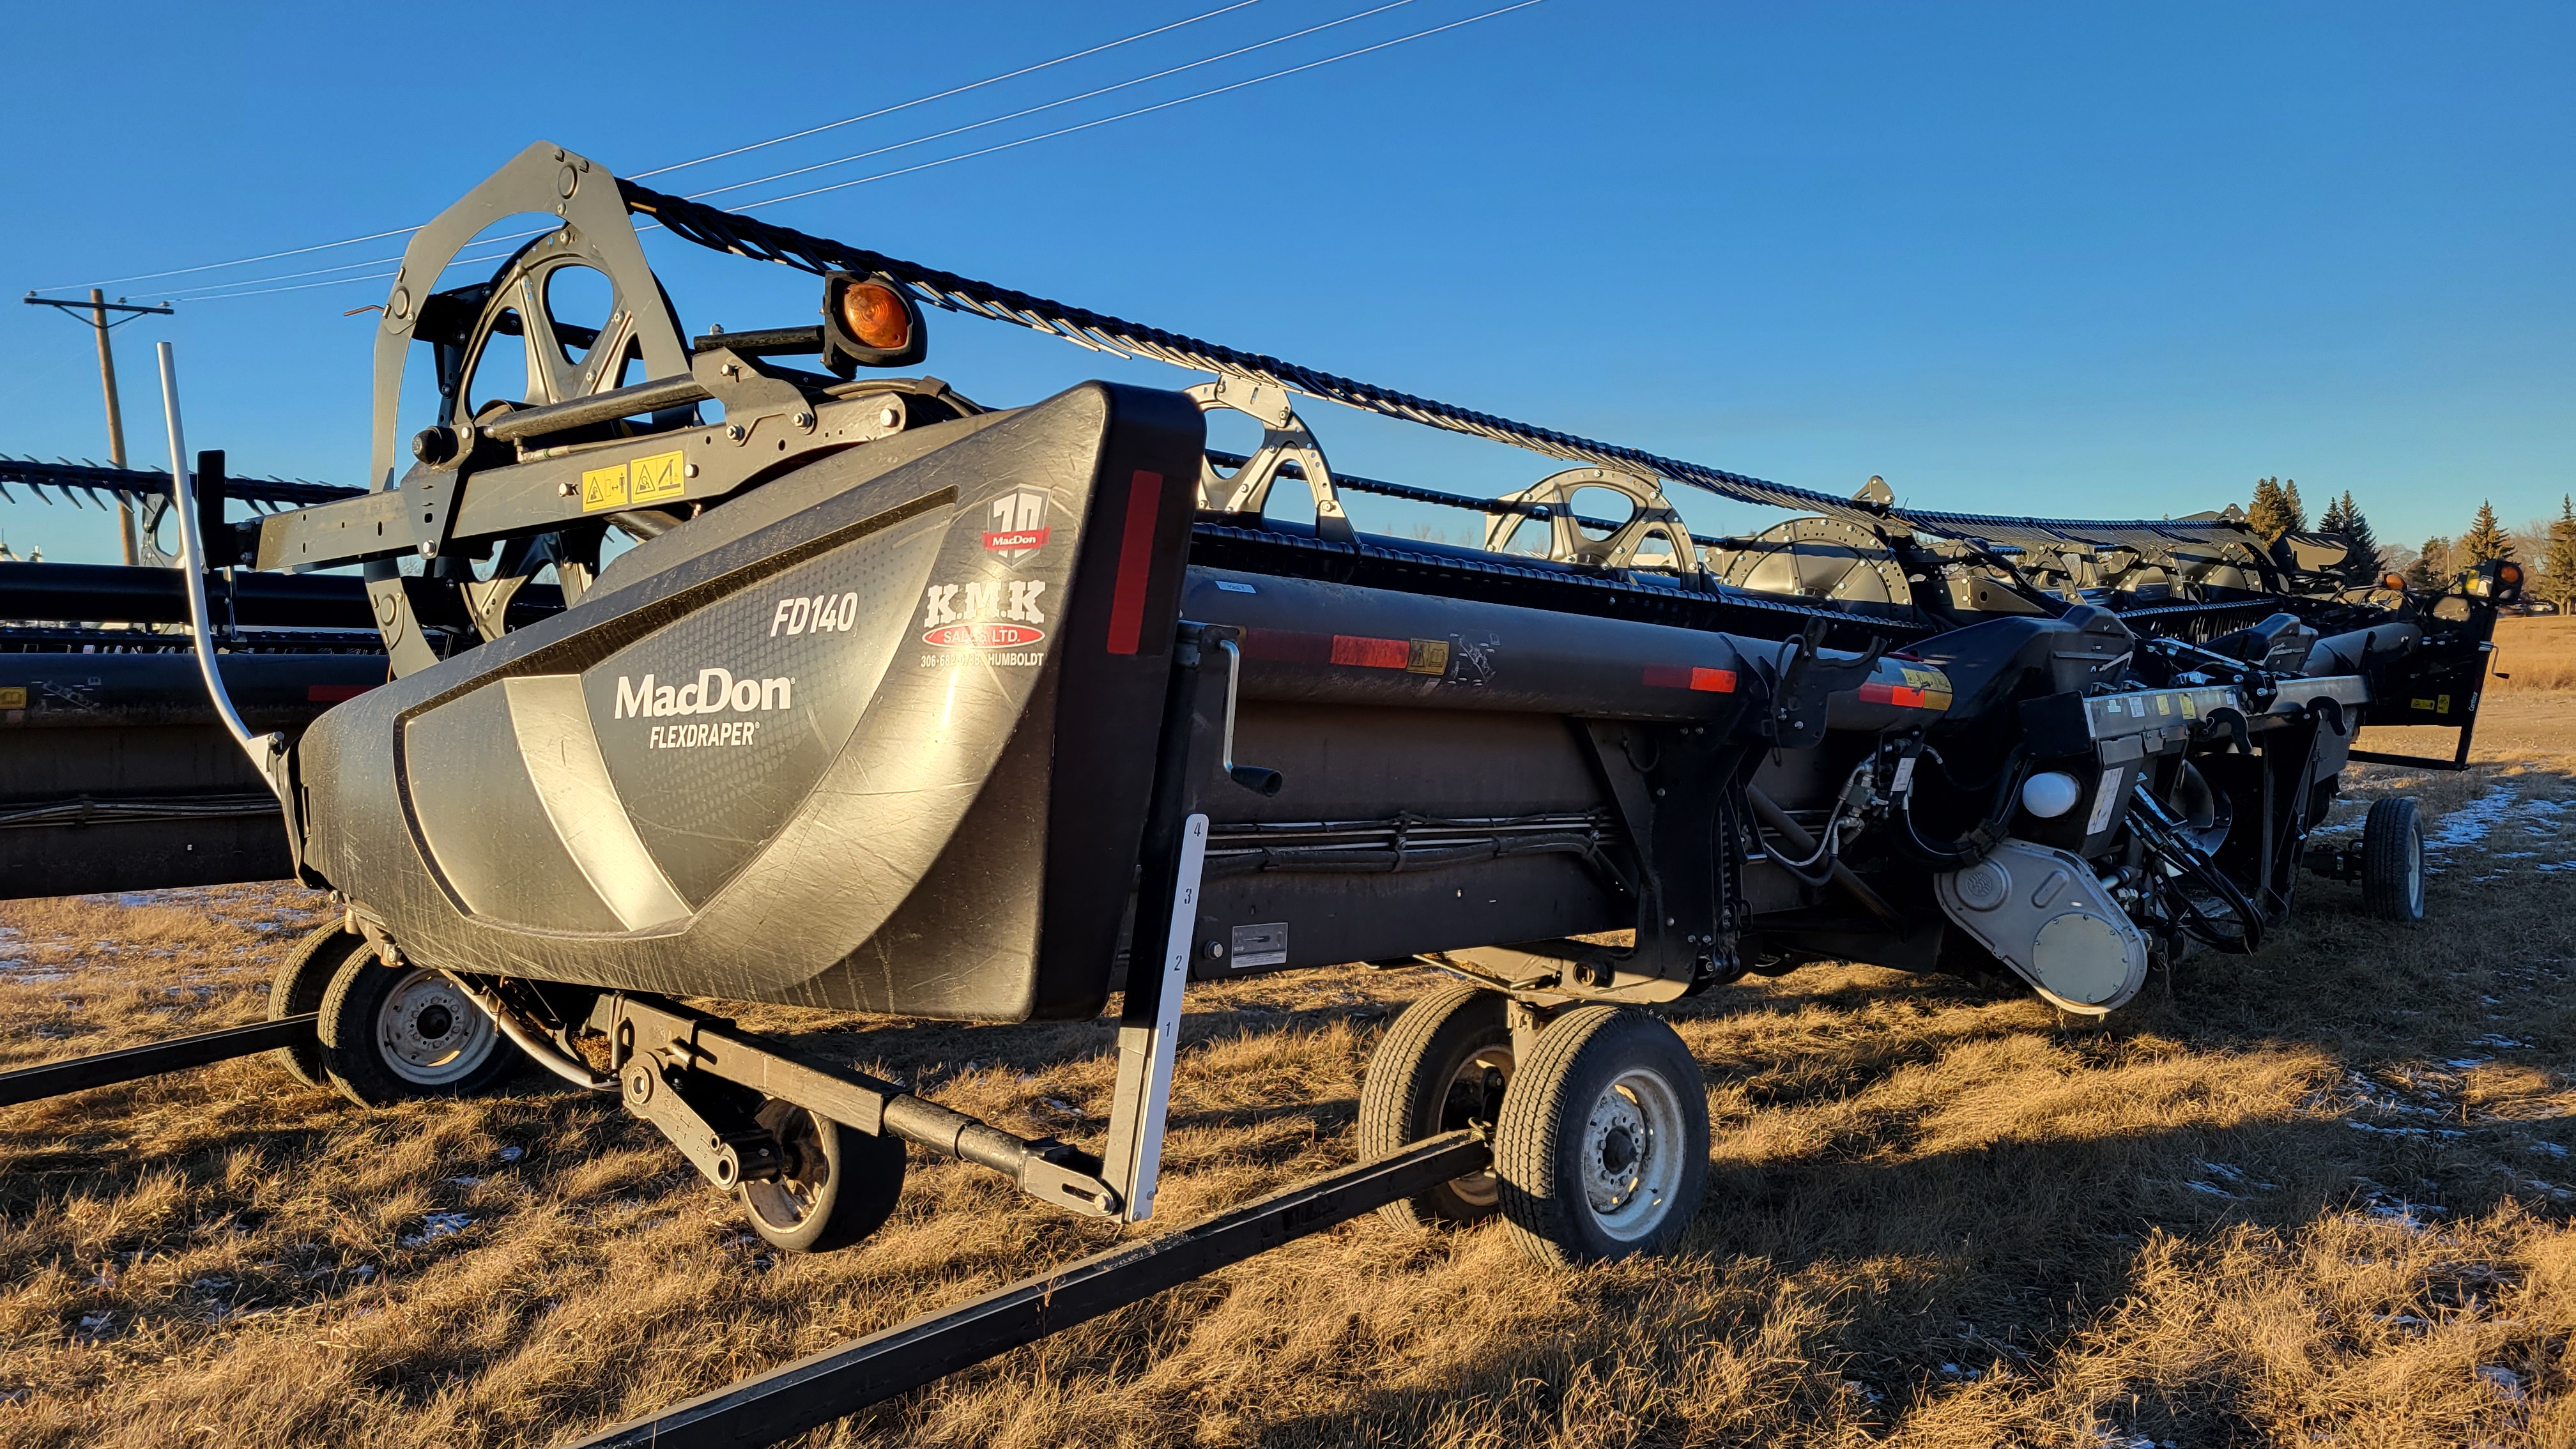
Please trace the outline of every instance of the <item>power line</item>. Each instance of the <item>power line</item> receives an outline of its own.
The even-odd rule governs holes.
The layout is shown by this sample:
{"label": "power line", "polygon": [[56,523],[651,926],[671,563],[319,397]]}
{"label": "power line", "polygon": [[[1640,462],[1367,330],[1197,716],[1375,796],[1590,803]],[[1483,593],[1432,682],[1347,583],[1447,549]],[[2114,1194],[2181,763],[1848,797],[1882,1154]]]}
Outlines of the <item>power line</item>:
{"label": "power line", "polygon": [[[896,169],[743,204],[737,211],[766,207],[951,164],[1157,112],[1347,60],[1540,4],[1545,0],[1522,0],[1510,5],[1306,63],[1101,118]],[[367,275],[189,298],[196,301],[226,300],[391,278],[396,273],[389,271]],[[448,266],[495,259],[507,253],[494,253],[479,257],[457,256]],[[656,229],[649,224],[638,231]]]}
{"label": "power line", "polygon": [[692,200],[750,188],[941,139],[1082,101],[1283,43],[1410,4],[1415,0],[1390,0],[1371,9],[1150,74],[1002,115],[838,158],[689,194]]}
{"label": "power line", "polygon": [[1254,4],[1260,0],[1239,0],[1179,21],[1022,68],[877,110],[637,174],[634,180],[646,178],[788,142],[943,99],[1172,31]]}
{"label": "power line", "polygon": [[[1414,2],[1411,0],[1389,0],[1371,9],[1346,16],[1192,62],[1050,102],[940,131],[929,133],[885,146],[809,166],[796,168],[747,181],[691,194],[691,200],[765,184],[801,174],[883,154],[1011,120],[1133,86],[1302,37],[1357,20]],[[209,283],[195,287],[180,289],[180,294],[191,301],[218,300],[240,296],[270,295],[278,292],[305,289],[296,287],[266,287],[267,283],[299,281],[304,278],[325,276],[330,273],[354,271],[362,267],[392,265],[400,262],[402,257],[394,256],[295,272]],[[540,227],[485,239],[489,241],[511,240],[540,235],[551,228]],[[638,178],[655,175],[699,163],[687,162],[676,166],[640,173]],[[1089,54],[1127,42],[1119,41],[1076,54]],[[1224,11],[1212,11],[1179,24],[1188,24]],[[1011,74],[1022,74],[1057,62],[1047,62],[1039,66],[1027,67]],[[1240,8],[1259,0],[1239,0],[1237,4],[1225,8],[1229,9]],[[339,279],[348,281],[374,280],[376,273],[367,276]],[[945,95],[975,88],[967,85],[941,94]],[[757,147],[742,147],[728,154],[737,154]],[[256,291],[240,291],[233,288],[263,288]],[[1161,28],[1165,30],[1178,28],[1178,24]],[[903,109],[898,106],[885,108],[889,111]],[[812,130],[819,131],[830,127],[818,127]],[[333,283],[325,282],[312,285],[329,285]],[[811,134],[810,130],[797,135]],[[701,160],[716,159],[710,156]]]}
{"label": "power line", "polygon": [[1545,0],[1520,0],[1516,3],[1452,22],[1271,73],[1113,115],[891,171],[743,204],[738,210],[750,210],[911,173],[1014,148],[1170,108],[1325,66],[1539,4]]}

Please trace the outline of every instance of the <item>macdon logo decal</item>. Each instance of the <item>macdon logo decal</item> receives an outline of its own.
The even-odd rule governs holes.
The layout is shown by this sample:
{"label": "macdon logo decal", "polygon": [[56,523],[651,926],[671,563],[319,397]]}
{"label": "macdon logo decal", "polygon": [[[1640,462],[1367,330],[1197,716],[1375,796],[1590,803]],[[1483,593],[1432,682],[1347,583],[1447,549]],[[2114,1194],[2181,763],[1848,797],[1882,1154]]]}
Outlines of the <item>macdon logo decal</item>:
{"label": "macdon logo decal", "polygon": [[1044,548],[1052,530],[1046,525],[1050,496],[1041,490],[1022,489],[993,500],[988,511],[989,527],[980,536],[983,548],[1015,567]]}
{"label": "macdon logo decal", "polygon": [[1046,581],[1006,580],[949,585],[933,585],[926,590],[922,642],[935,648],[993,649],[1023,649],[1046,639],[1041,598],[1047,588]]}
{"label": "macdon logo decal", "polygon": [[699,669],[695,682],[677,686],[657,682],[657,675],[648,672],[638,681],[622,675],[617,680],[613,719],[782,711],[792,709],[793,677],[737,679],[724,668]]}

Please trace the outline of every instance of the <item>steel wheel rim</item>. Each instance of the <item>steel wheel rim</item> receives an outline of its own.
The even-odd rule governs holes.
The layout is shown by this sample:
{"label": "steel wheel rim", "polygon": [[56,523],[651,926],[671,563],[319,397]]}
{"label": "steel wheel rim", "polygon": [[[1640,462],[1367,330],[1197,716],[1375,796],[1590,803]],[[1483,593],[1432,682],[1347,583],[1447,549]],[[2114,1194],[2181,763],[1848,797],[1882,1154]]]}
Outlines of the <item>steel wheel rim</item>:
{"label": "steel wheel rim", "polygon": [[[1457,1131],[1477,1122],[1492,1123],[1498,1115],[1498,1086],[1508,1083],[1515,1062],[1509,1046],[1497,1045],[1474,1052],[1453,1075],[1446,1087],[1437,1132]],[[1447,1186],[1462,1203],[1477,1208],[1493,1207],[1500,1202],[1500,1179],[1491,1166],[1483,1170],[1451,1179]]]}
{"label": "steel wheel rim", "polygon": [[1596,1099],[1583,1126],[1578,1169],[1586,1202],[1597,1224],[1610,1237],[1624,1241],[1644,1237],[1660,1226],[1674,1205],[1683,1175],[1682,1148],[1687,1136],[1682,1102],[1672,1085],[1650,1071],[1635,1068],[1618,1076]]}
{"label": "steel wheel rim", "polygon": [[486,1063],[498,1041],[497,1027],[443,971],[411,967],[385,996],[376,1015],[375,1033],[382,1060],[390,1071],[407,1082],[422,1086],[444,1086],[465,1078]]}

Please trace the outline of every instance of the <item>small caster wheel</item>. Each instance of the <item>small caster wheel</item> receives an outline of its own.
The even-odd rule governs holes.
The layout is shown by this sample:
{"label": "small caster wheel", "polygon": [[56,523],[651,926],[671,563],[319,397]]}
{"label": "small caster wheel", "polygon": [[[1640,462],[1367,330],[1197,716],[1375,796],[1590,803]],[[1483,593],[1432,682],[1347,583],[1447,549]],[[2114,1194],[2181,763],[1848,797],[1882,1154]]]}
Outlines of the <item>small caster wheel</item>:
{"label": "small caster wheel", "polygon": [[[1417,1000],[1398,1017],[1379,1044],[1366,1070],[1360,1106],[1357,1149],[1364,1162],[1388,1155],[1416,1142],[1478,1122],[1495,1122],[1514,1066],[1506,998],[1498,992],[1460,985]],[[1469,1223],[1493,1214],[1499,1207],[1497,1180],[1490,1169],[1451,1180],[1378,1209],[1382,1217],[1399,1227],[1414,1228],[1437,1222]]]}
{"label": "small caster wheel", "polygon": [[1595,1005],[1568,1011],[1549,1026],[1520,1065],[1504,1104],[1495,1145],[1500,1204],[1517,1246],[1531,1259],[1547,1266],[1570,1266],[1671,1250],[1693,1219],[1705,1188],[1710,1140],[1704,1081],[1699,1066],[1673,1029],[1661,1019],[1632,1009]]}
{"label": "small caster wheel", "polygon": [[2424,845],[2419,811],[2413,798],[2397,797],[2374,801],[2365,819],[2361,879],[2365,910],[2376,918],[2396,922],[2416,922],[2425,918]]}
{"label": "small caster wheel", "polygon": [[752,1230],[772,1247],[791,1252],[823,1252],[850,1246],[869,1236],[893,1214],[902,1189],[906,1165],[905,1145],[899,1137],[861,1133],[792,1103],[772,1098],[759,1110],[757,1120],[781,1142],[781,1173],[774,1179],[743,1181],[734,1190],[746,1209]]}
{"label": "small caster wheel", "polygon": [[[345,932],[336,921],[307,935],[280,964],[272,980],[268,1003],[268,1019],[272,1021],[319,1011],[335,975],[354,957],[365,957],[370,949],[362,936]],[[272,1059],[295,1079],[309,1086],[329,1087],[318,1041],[278,1048],[271,1053]]]}
{"label": "small caster wheel", "polygon": [[332,978],[320,1007],[320,1060],[330,1083],[346,1097],[372,1107],[420,1097],[470,1095],[493,1087],[525,1062],[524,1055],[506,1041],[493,1021],[443,971],[415,966],[384,967],[370,952],[361,951],[346,958]]}

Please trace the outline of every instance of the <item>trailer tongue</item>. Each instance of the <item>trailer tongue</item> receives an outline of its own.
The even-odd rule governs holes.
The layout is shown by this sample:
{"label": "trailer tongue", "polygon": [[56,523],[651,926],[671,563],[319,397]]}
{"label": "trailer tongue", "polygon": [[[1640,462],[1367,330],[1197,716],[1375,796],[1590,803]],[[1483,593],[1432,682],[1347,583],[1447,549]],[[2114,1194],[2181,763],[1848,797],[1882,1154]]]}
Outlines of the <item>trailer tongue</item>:
{"label": "trailer tongue", "polygon": [[[2519,591],[2519,570],[2490,564],[2435,597],[2347,574],[2333,540],[2258,538],[2234,514],[2127,523],[1995,518],[1904,509],[1878,480],[1848,500],[1533,427],[1080,310],[653,193],[541,143],[416,235],[379,324],[373,491],[263,518],[216,543],[271,570],[361,564],[396,680],[333,708],[262,766],[277,783],[298,874],[347,904],[278,984],[278,1013],[318,1012],[313,1069],[369,1102],[472,1078],[444,1031],[498,1037],[655,1124],[778,1245],[812,1249],[859,1240],[892,1210],[909,1143],[991,1168],[1070,1212],[1149,1218],[1186,983],[1359,960],[1446,974],[1385,1036],[1361,1101],[1360,1155],[1413,1166],[1385,1212],[1405,1222],[1501,1217],[1533,1258],[1577,1263],[1669,1248],[1695,1213],[1709,1153],[1700,1069],[1650,1006],[1819,959],[1854,960],[2016,984],[2077,1015],[2113,1012],[2179,951],[2250,951],[2290,911],[2303,868],[2360,881],[2365,906],[2393,922],[2422,916],[2421,834],[2407,802],[2384,802],[2350,851],[2310,845],[2363,725],[2452,725],[2464,763],[2496,607]],[[1014,1135],[756,1037],[675,998],[721,998],[1001,1021],[1095,1016],[1116,991],[1122,1013],[1117,1101],[1098,1150]],[[1091,347],[1215,372],[1182,392],[1092,382],[1023,408],[990,410],[932,377],[879,377],[926,351],[925,306],[1012,321]],[[1292,399],[1303,395],[1527,447],[1570,467],[1485,499],[1337,474]],[[644,260],[630,212],[696,242],[824,274],[824,326],[688,337]],[[1471,511],[1483,548],[1362,533],[1344,498],[1372,495]],[[1813,514],[1743,538],[1695,535],[1662,489],[1670,482]],[[430,289],[472,235],[524,211],[551,224],[485,283]],[[1489,1166],[1424,1185],[1409,1146],[1465,1131],[1491,1143]],[[398,462],[403,366],[428,345],[441,407]],[[1262,424],[1251,456],[1208,452],[1204,414],[1225,409]],[[576,269],[607,279],[605,318],[563,316],[556,283]],[[524,397],[488,397],[492,359],[527,381]],[[549,573],[565,607],[513,609]]]}

